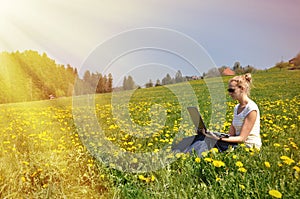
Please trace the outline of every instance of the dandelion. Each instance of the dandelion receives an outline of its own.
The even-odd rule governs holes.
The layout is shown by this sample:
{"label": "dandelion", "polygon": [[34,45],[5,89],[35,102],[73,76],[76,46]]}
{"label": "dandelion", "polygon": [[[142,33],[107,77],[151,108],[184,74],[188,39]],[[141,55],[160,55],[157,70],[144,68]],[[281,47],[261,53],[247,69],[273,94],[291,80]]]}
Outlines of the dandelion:
{"label": "dandelion", "polygon": [[139,175],[138,178],[143,181],[147,179],[142,175]]}
{"label": "dandelion", "polygon": [[184,154],[185,153],[176,153],[175,157],[177,158],[181,158]]}
{"label": "dandelion", "polygon": [[216,148],[212,148],[210,151],[214,153],[217,153],[218,151],[218,149]]}
{"label": "dandelion", "polygon": [[200,163],[201,160],[198,156],[196,159],[195,157],[195,162],[198,163]]}
{"label": "dandelion", "polygon": [[282,198],[282,195],[279,191],[275,190],[270,190],[269,193],[270,195],[276,198]]}
{"label": "dandelion", "polygon": [[243,167],[240,167],[238,170],[239,172],[246,173],[247,171],[248,170]]}
{"label": "dandelion", "polygon": [[266,161],[265,163],[264,161],[264,165],[268,168],[270,168],[270,163]]}
{"label": "dandelion", "polygon": [[216,180],[216,182],[218,182],[222,179],[218,177],[217,177]]}
{"label": "dandelion", "polygon": [[268,136],[269,135],[265,133],[261,135],[264,137],[264,138]]}
{"label": "dandelion", "polygon": [[293,169],[297,172],[299,173],[300,172],[300,168],[298,166],[294,166]]}
{"label": "dandelion", "polygon": [[240,145],[240,146],[245,147],[247,146],[243,143],[241,144]]}
{"label": "dandelion", "polygon": [[[153,151],[154,153],[158,153],[159,152],[159,149],[154,149],[154,151]],[[177,154],[176,155],[177,155]],[[177,156],[176,156],[177,157]]]}
{"label": "dandelion", "polygon": [[214,159],[208,157],[203,159],[207,162],[212,162],[213,160]]}
{"label": "dandelion", "polygon": [[215,160],[213,160],[213,165],[216,167],[220,167],[225,166],[225,163],[221,161]]}
{"label": "dandelion", "polygon": [[243,167],[243,163],[241,161],[237,161],[236,164],[237,167]]}
{"label": "dandelion", "polygon": [[237,155],[233,155],[232,159],[233,157],[233,159],[237,159]]}
{"label": "dandelion", "polygon": [[241,184],[239,184],[239,186],[243,191],[245,188],[245,186]]}
{"label": "dandelion", "polygon": [[29,165],[29,162],[25,161],[23,161],[23,164],[27,166]]}
{"label": "dandelion", "polygon": [[200,154],[204,157],[206,157],[208,153],[209,152],[203,152]]}
{"label": "dandelion", "polygon": [[151,178],[152,183],[155,179],[155,176],[152,175]]}
{"label": "dandelion", "polygon": [[285,164],[290,165],[293,163],[294,163],[296,162],[292,159],[286,156],[281,156],[280,159],[282,159]]}
{"label": "dandelion", "polygon": [[273,146],[278,147],[280,147],[280,144],[276,143],[274,143]]}

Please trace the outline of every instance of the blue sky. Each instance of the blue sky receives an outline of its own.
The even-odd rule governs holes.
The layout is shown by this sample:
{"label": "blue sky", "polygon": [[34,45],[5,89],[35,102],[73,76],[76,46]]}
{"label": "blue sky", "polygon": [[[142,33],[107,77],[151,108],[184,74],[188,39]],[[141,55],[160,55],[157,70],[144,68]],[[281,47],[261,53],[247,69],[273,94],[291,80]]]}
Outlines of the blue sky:
{"label": "blue sky", "polygon": [[[89,1],[79,0],[69,1],[47,0],[43,1],[29,0],[25,1],[17,0],[6,1],[0,0],[0,51],[11,51],[31,49],[46,53],[58,63],[67,64],[80,68],[96,48],[110,39],[126,31],[147,27],[158,27],[176,31],[185,35],[199,44],[216,66],[233,66],[234,62],[238,61],[244,66],[249,65],[263,69],[271,67],[281,60],[286,61],[300,52],[300,11],[300,0],[253,0],[249,1],[241,0],[181,1],[167,0],[163,1],[149,0],[135,0],[121,1],[95,0]],[[179,68],[184,66],[178,63],[172,70],[180,69],[185,75],[192,75],[193,71],[188,68]],[[177,64],[173,62],[164,62],[159,64]],[[98,69],[91,66],[91,70]]]}

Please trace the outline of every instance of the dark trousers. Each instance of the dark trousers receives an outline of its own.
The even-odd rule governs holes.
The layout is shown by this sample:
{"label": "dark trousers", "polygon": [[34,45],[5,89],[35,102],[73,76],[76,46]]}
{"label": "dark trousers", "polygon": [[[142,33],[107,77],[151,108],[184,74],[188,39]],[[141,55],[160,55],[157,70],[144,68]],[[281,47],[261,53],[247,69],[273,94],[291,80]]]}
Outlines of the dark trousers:
{"label": "dark trousers", "polygon": [[[176,152],[177,151],[187,153],[194,151],[199,155],[197,156],[202,156],[201,153],[207,151],[208,151],[212,148],[216,148],[221,152],[228,150],[230,147],[234,148],[238,146],[238,144],[236,143],[231,143],[223,141],[215,140],[211,138],[206,137],[205,135],[200,134],[198,135],[193,136],[193,140],[192,137],[190,137],[185,140],[185,143],[182,140],[182,143],[180,143],[176,146],[182,146],[180,147],[174,148]],[[186,141],[189,139],[189,142]]]}

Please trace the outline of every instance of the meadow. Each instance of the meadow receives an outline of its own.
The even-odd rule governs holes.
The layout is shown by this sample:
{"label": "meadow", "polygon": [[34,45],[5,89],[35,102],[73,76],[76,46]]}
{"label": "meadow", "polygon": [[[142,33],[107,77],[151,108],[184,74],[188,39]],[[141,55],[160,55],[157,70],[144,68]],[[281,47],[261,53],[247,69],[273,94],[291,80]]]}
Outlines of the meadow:
{"label": "meadow", "polygon": [[[274,70],[253,74],[254,86],[250,96],[259,106],[261,113],[261,135],[264,146],[259,150],[247,148],[242,144],[236,149],[221,153],[214,149],[203,153],[201,158],[194,154],[171,153],[171,145],[184,137],[194,134],[194,128],[185,111],[186,106],[197,104],[204,115],[204,119],[211,130],[227,132],[232,118],[232,110],[236,103],[226,93],[225,100],[212,103],[210,92],[205,81],[199,80],[189,82],[194,92],[195,98],[180,84],[164,87],[149,88],[110,94],[102,94],[88,97],[64,98],[24,103],[0,104],[0,198],[300,198],[300,155],[299,151],[300,143],[299,131],[300,118],[299,114],[300,102],[300,71]],[[224,77],[221,84],[226,88],[229,77]],[[217,118],[211,120],[212,115]]]}

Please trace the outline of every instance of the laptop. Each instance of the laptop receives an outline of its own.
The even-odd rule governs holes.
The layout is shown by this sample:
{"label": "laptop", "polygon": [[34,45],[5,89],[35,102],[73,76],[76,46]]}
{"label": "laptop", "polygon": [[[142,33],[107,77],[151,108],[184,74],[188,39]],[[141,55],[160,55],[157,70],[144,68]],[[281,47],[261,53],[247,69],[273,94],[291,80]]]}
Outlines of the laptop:
{"label": "laptop", "polygon": [[228,138],[229,136],[229,134],[217,132],[208,132],[204,122],[197,108],[198,107],[187,107],[187,109],[194,124],[198,135],[203,134],[206,136],[212,134],[220,138]]}

